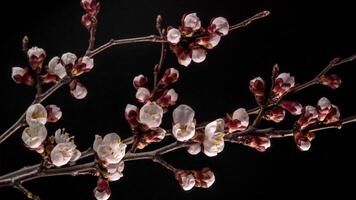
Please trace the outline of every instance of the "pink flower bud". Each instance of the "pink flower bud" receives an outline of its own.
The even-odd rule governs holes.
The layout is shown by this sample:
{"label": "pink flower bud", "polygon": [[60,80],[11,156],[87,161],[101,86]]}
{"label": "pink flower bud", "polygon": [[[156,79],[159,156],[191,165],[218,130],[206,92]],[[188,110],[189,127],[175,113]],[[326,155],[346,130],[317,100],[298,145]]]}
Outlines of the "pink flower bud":
{"label": "pink flower bud", "polygon": [[200,171],[195,171],[193,172],[196,183],[195,184],[196,187],[209,188],[215,181],[215,177],[214,173],[209,169],[211,168],[204,168]]}
{"label": "pink flower bud", "polygon": [[128,103],[125,109],[125,119],[127,120],[131,127],[133,129],[138,126],[139,122],[138,121],[138,116],[139,110],[136,106],[129,104]]}
{"label": "pink flower bud", "polygon": [[175,177],[176,179],[179,183],[183,190],[187,191],[192,189],[195,186],[196,182],[192,172],[188,171],[181,170],[177,170],[175,173]]}
{"label": "pink flower bud", "polygon": [[45,53],[44,49],[36,47],[31,47],[27,52],[28,59],[30,64],[32,68],[32,69],[37,70],[37,69],[42,67],[43,62],[46,56],[46,51]]}
{"label": "pink flower bud", "polygon": [[320,83],[329,87],[333,89],[337,89],[341,84],[341,82],[342,82],[340,77],[336,74],[333,74],[329,75],[324,75],[320,77]]}
{"label": "pink flower bud", "polygon": [[330,101],[325,97],[323,97],[318,101],[317,105],[318,119],[320,121],[324,121],[324,120],[329,113],[332,107],[332,105]]}
{"label": "pink flower bud", "polygon": [[63,66],[59,57],[57,56],[51,59],[48,64],[48,73],[45,77],[45,80],[51,79],[51,75],[57,76],[59,79],[63,79],[67,75],[65,67]]}
{"label": "pink flower bud", "polygon": [[138,87],[136,94],[136,98],[139,102],[144,103],[146,103],[149,99],[151,94],[149,90],[147,88],[141,87],[139,89]]}
{"label": "pink flower bud", "polygon": [[28,68],[14,67],[12,69],[12,75],[11,75],[13,80],[18,84],[25,84],[31,86],[34,84],[34,80],[30,74],[29,75]]}
{"label": "pink flower bud", "polygon": [[57,122],[62,116],[62,112],[59,107],[53,104],[52,105],[48,105],[46,106],[47,114],[47,121],[50,122]]}
{"label": "pink flower bud", "polygon": [[315,107],[311,106],[307,106],[303,108],[303,113],[300,117],[297,122],[297,124],[300,128],[302,130],[311,124],[315,123],[316,122],[318,117],[318,113]]}
{"label": "pink flower bud", "polygon": [[91,58],[87,56],[85,56],[80,58],[79,58],[77,63],[75,63],[74,67],[73,67],[71,72],[73,76],[78,76],[85,72],[89,72],[94,66],[94,60]]}
{"label": "pink flower bud", "polygon": [[93,194],[97,200],[105,200],[109,199],[111,195],[111,191],[108,180],[102,179],[103,178],[98,178],[97,185],[93,192]]}
{"label": "pink flower bud", "polygon": [[298,133],[294,133],[294,139],[299,150],[304,151],[308,151],[310,149],[311,145],[311,140],[306,136],[301,133],[297,132]]}
{"label": "pink flower bud", "polygon": [[222,17],[219,17],[212,19],[211,23],[208,29],[211,32],[216,33],[223,36],[227,35],[229,31],[229,24],[226,18]]}
{"label": "pink flower bud", "polygon": [[229,128],[229,132],[242,131],[246,129],[248,127],[249,123],[249,116],[245,108],[240,108],[234,111],[234,112],[231,120],[227,122],[227,127]]}
{"label": "pink flower bud", "polygon": [[162,141],[164,138],[166,134],[166,130],[165,130],[161,128],[158,128],[154,130],[151,130],[147,133],[140,137],[140,139],[139,143],[137,147],[138,149],[142,149],[148,145],[152,143],[156,143]]}
{"label": "pink flower bud", "polygon": [[76,79],[75,79],[71,81],[69,85],[71,95],[77,99],[82,99],[86,97],[88,91],[87,90],[83,84],[81,83]]}
{"label": "pink flower bud", "polygon": [[337,106],[333,105],[332,106],[332,107],[330,111],[326,117],[325,118],[323,122],[326,124],[327,124],[339,121],[340,119],[340,112]]}
{"label": "pink flower bud", "polygon": [[83,16],[82,14],[81,22],[83,26],[89,30],[91,29],[92,25],[91,16],[88,14],[84,14]]}
{"label": "pink flower bud", "polygon": [[283,121],[283,120],[285,116],[285,110],[283,108],[276,106],[266,111],[265,112],[263,118],[264,116],[264,119],[278,123],[282,121]]}
{"label": "pink flower bud", "polygon": [[137,89],[141,87],[145,87],[148,82],[148,78],[145,76],[141,74],[139,75],[134,77],[133,82],[133,86]]}
{"label": "pink flower bud", "polygon": [[194,32],[195,31],[199,30],[201,27],[201,22],[199,18],[196,13],[189,13],[191,14],[184,15],[182,19],[182,26],[187,29],[189,29]]}
{"label": "pink flower bud", "polygon": [[181,38],[181,34],[179,30],[175,28],[169,28],[167,34],[167,39],[171,44],[175,44],[179,43]]}
{"label": "pink flower bud", "polygon": [[161,78],[161,83],[165,86],[167,86],[178,81],[179,75],[179,71],[174,68],[171,68],[167,69],[163,75],[162,80]]}
{"label": "pink flower bud", "polygon": [[295,83],[295,80],[293,76],[289,76],[291,75],[288,73],[280,73],[275,80],[275,85],[273,89],[273,95],[274,99],[278,99],[279,98],[287,92],[288,92],[290,88],[294,87]]}
{"label": "pink flower bud", "polygon": [[265,136],[245,136],[241,138],[238,139],[245,145],[248,146],[257,150],[257,151],[264,152],[269,148],[270,148],[271,144],[270,138]]}
{"label": "pink flower bud", "polygon": [[265,81],[260,77],[256,77],[250,81],[249,86],[250,91],[254,94],[256,101],[259,104],[263,104],[263,103],[265,99]]}
{"label": "pink flower bud", "polygon": [[284,101],[280,102],[279,106],[280,106],[284,109],[288,111],[293,115],[300,115],[302,114],[302,110],[303,108],[301,104],[299,102],[295,101]]}
{"label": "pink flower bud", "polygon": [[166,90],[161,97],[157,99],[157,103],[163,107],[166,107],[171,105],[175,105],[176,102],[178,98],[178,94],[176,93],[174,89],[169,89],[171,90]]}
{"label": "pink flower bud", "polygon": [[81,5],[84,10],[88,13],[95,16],[99,11],[100,9],[100,2],[97,0],[81,0]]}
{"label": "pink flower bud", "polygon": [[184,66],[186,67],[190,64],[192,59],[191,58],[189,51],[185,49],[179,45],[177,45],[172,48],[172,49],[176,56],[179,64]]}

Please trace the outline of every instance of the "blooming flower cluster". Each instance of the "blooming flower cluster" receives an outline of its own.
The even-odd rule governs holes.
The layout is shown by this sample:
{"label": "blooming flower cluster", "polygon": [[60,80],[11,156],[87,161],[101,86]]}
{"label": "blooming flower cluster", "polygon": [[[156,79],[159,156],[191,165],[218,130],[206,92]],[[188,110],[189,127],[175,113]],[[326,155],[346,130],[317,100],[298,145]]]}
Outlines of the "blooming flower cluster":
{"label": "blooming flower cluster", "polygon": [[211,49],[218,45],[220,41],[221,37],[227,35],[229,31],[229,24],[227,20],[223,17],[219,17],[211,19],[210,25],[206,28],[202,28],[200,20],[196,13],[191,13],[182,16],[180,28],[168,27],[167,30],[167,39],[170,44],[172,50],[177,57],[179,64],[184,66],[188,66],[191,62],[199,63],[203,62],[206,58],[207,53],[207,49]]}
{"label": "blooming flower cluster", "polygon": [[295,125],[298,129],[298,131],[294,133],[294,138],[296,142],[298,148],[303,151],[308,151],[311,146],[311,141],[314,137],[314,134],[309,132],[303,134],[304,130],[313,125],[317,123],[329,124],[335,122],[339,121],[340,117],[340,112],[337,106],[332,104],[326,97],[322,97],[317,103],[317,106],[315,107],[309,105],[303,108],[303,113],[298,120]]}
{"label": "blooming flower cluster", "polygon": [[[60,59],[58,56],[53,57],[45,67],[43,67],[43,62],[46,57],[46,53],[44,49],[36,47],[32,47],[27,51],[28,59],[31,68],[27,68],[15,67],[12,68],[12,78],[16,83],[21,84],[25,84],[30,86],[34,85],[38,80],[40,85],[47,83],[56,83],[65,78],[65,77],[69,77],[73,79],[69,84],[70,92],[72,96],[78,99],[84,98],[87,94],[87,90],[84,85],[80,83],[76,77],[86,72],[88,72],[93,68],[94,64],[93,59],[87,56],[82,57],[78,58],[75,54],[69,52],[63,54]],[[36,79],[34,76],[40,76]]]}
{"label": "blooming flower cluster", "polygon": [[127,145],[122,142],[120,136],[115,133],[109,133],[104,136],[104,138],[98,135],[95,136],[95,140],[93,144],[93,149],[97,158],[98,163],[106,170],[104,177],[99,177],[98,179],[97,186],[94,190],[94,196],[99,200],[105,200],[109,198],[111,194],[110,186],[109,185],[109,181],[116,181],[123,177],[124,163],[122,160],[124,158]]}
{"label": "blooming flower cluster", "polygon": [[44,150],[42,145],[45,140],[47,136],[47,130],[45,126],[46,122],[56,122],[61,118],[62,114],[60,108],[55,105],[49,105],[46,107],[40,104],[33,104],[27,109],[26,114],[26,120],[28,127],[24,129],[22,135],[22,139],[24,143],[28,148],[36,150],[41,153]]}
{"label": "blooming flower cluster", "polygon": [[179,75],[179,71],[174,68],[168,68],[164,73],[162,77],[158,82],[156,87],[150,91],[147,86],[148,78],[141,74],[133,78],[133,85],[137,91],[136,92],[136,98],[139,103],[144,105],[140,108],[132,104],[128,104],[125,109],[125,117],[129,124],[132,130],[138,131],[143,133],[140,139],[138,147],[140,149],[153,142],[157,142],[161,141],[164,137],[166,131],[159,127],[162,122],[163,114],[167,111],[169,106],[174,106],[178,98],[178,95],[173,88],[169,88],[170,85],[178,81]]}

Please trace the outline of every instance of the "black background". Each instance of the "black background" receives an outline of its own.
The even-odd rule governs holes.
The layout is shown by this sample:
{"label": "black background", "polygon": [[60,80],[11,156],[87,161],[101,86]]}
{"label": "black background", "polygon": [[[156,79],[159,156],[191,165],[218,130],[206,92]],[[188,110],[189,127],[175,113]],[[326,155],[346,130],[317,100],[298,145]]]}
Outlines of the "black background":
{"label": "black background", "polygon": [[[225,16],[232,25],[264,9],[270,10],[272,15],[243,29],[231,32],[216,48],[208,53],[207,60],[201,64],[191,64],[188,69],[178,65],[173,54],[168,54],[164,67],[177,67],[182,75],[175,87],[180,96],[178,103],[190,104],[195,110],[198,122],[214,119],[240,107],[252,108],[256,105],[248,89],[248,81],[256,76],[261,76],[268,80],[273,63],[279,63],[283,72],[289,72],[296,76],[296,81],[300,83],[308,80],[321,70],[331,59],[338,56],[345,57],[356,53],[354,7],[347,1],[322,2],[277,0],[273,1],[252,0],[240,1],[223,0],[215,1],[191,1],[187,0],[171,1],[105,0],[102,4],[97,35],[97,44],[102,44],[112,38],[123,38],[149,35],[155,32],[155,16],[161,14],[166,24],[177,26],[183,13],[196,12],[206,26],[213,16]],[[355,151],[354,142],[356,125],[349,125],[340,130],[329,130],[319,133],[309,152],[298,152],[292,138],[274,140],[270,149],[264,154],[240,145],[227,145],[224,151],[216,157],[210,158],[203,155],[192,156],[183,151],[170,154],[164,157],[176,167],[188,169],[198,169],[209,165],[215,172],[217,182],[209,189],[194,189],[188,192],[183,191],[169,172],[151,161],[138,161],[125,163],[124,177],[119,181],[112,183],[112,199],[198,199],[209,198],[256,199],[262,197],[275,198],[337,196],[352,195],[355,176]],[[77,100],[70,96],[67,86],[61,89],[43,103],[59,105],[63,111],[63,117],[58,123],[46,125],[50,134],[60,127],[66,127],[67,131],[76,136],[76,142],[82,151],[91,145],[95,134],[118,132],[123,138],[130,137],[129,128],[122,115],[127,103],[135,103],[135,91],[131,84],[132,78],[140,73],[147,74],[152,81],[152,69],[159,57],[159,44],[137,44],[112,48],[96,57],[94,70],[80,78],[90,92],[84,100]],[[1,133],[11,126],[31,102],[35,92],[27,87],[14,84],[11,79],[11,66],[25,66],[26,60],[21,51],[21,38],[28,34],[32,45],[44,48],[49,58],[69,51],[82,56],[87,46],[88,33],[79,22],[83,12],[78,1],[10,1],[8,5],[2,6],[1,17],[0,89],[1,93]],[[44,199],[92,199],[92,190],[95,186],[96,177],[51,177],[29,182],[24,185]],[[353,94],[355,85],[353,71],[356,63],[344,65],[336,70],[343,78],[343,85],[336,91],[320,86],[311,88],[289,98],[298,100],[303,104],[315,104],[320,97],[325,96],[340,107],[342,116],[349,116],[356,113]],[[0,175],[39,161],[39,156],[27,150],[21,143],[19,132],[0,145]],[[25,199],[22,194],[11,188],[0,188],[0,199]],[[278,127],[287,128],[295,118],[288,115],[288,121]],[[167,113],[163,127],[169,128],[171,117]]]}

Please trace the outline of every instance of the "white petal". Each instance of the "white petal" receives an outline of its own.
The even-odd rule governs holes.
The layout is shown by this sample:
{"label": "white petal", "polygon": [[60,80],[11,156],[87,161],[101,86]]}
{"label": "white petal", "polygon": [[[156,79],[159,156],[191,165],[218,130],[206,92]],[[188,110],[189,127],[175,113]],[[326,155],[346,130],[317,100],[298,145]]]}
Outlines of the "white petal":
{"label": "white petal", "polygon": [[173,114],[173,121],[176,125],[178,123],[184,126],[192,122],[194,118],[195,114],[194,110],[189,106],[184,104],[180,104],[177,108],[174,109]]}
{"label": "white petal", "polygon": [[150,91],[147,88],[141,87],[139,88],[138,88],[136,93],[136,97],[138,100],[138,101],[142,102],[146,102],[149,98],[151,94],[150,95]]}
{"label": "white petal", "polygon": [[47,121],[47,112],[45,107],[40,104],[33,104],[27,109],[26,114],[26,121],[30,126],[34,126],[39,123],[44,125]]}
{"label": "white petal", "polygon": [[190,57],[187,55],[183,57],[178,57],[178,63],[186,67],[190,64],[192,60],[191,57]]}
{"label": "white petal", "polygon": [[68,64],[74,65],[76,60],[77,60],[77,56],[75,54],[68,52],[66,53],[64,53],[61,58],[61,59],[63,63],[63,65],[70,65]]}
{"label": "white petal", "polygon": [[195,48],[193,49],[192,50],[192,60],[197,63],[201,63],[202,62],[206,59],[206,55],[207,53],[204,49],[200,48]]}
{"label": "white petal", "polygon": [[235,110],[232,117],[233,120],[238,119],[236,120],[240,121],[242,126],[247,127],[249,123],[249,116],[246,110],[247,109],[242,108],[238,108],[240,109]]}
{"label": "white petal", "polygon": [[330,109],[331,109],[331,105],[332,106],[330,101],[325,97],[322,97],[318,102],[317,104],[320,108],[321,110]]}
{"label": "white petal", "polygon": [[147,102],[140,110],[139,118],[141,123],[145,124],[146,125],[150,128],[154,128],[159,127],[162,121],[163,114],[163,110],[160,106],[153,102]]}
{"label": "white petal", "polygon": [[290,85],[292,88],[295,84],[295,80],[293,76],[290,76],[290,73],[282,73],[278,75],[276,79],[282,79],[284,84],[290,84]]}
{"label": "white petal", "polygon": [[196,13],[191,13],[187,15],[186,15],[183,21],[184,21],[184,26],[190,28],[192,28],[194,32],[195,31],[199,29],[200,29],[201,25],[201,22],[199,18],[198,18]]}
{"label": "white petal", "polygon": [[192,144],[194,145],[190,145],[187,149],[188,153],[192,155],[196,155],[201,152],[201,144]]}
{"label": "white petal", "polygon": [[43,142],[46,139],[47,135],[47,130],[44,125],[40,124],[37,124],[37,125],[25,128],[22,134],[22,139],[25,144],[30,148],[38,148]]}
{"label": "white petal", "polygon": [[229,31],[229,25],[227,19],[223,17],[219,17],[215,18],[212,22],[213,25],[215,25],[216,31],[217,31],[222,34],[225,35],[227,35]]}

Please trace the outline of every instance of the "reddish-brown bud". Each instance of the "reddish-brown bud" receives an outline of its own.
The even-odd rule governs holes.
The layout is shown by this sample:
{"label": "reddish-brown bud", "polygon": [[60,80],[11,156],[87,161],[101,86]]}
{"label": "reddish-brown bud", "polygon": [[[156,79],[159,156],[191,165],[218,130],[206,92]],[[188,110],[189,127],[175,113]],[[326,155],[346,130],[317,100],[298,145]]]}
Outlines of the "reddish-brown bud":
{"label": "reddish-brown bud", "polygon": [[336,74],[333,74],[329,75],[324,75],[320,77],[320,83],[329,87],[333,89],[337,89],[341,84],[341,82],[342,82],[340,77]]}
{"label": "reddish-brown bud", "polygon": [[263,104],[265,100],[265,81],[260,77],[256,77],[250,81],[249,86],[250,91],[254,94],[256,101],[259,104]]}
{"label": "reddish-brown bud", "polygon": [[282,122],[285,116],[285,110],[283,108],[276,106],[266,111],[265,112],[263,118],[269,121],[273,121],[277,123],[281,122],[281,120]]}
{"label": "reddish-brown bud", "polygon": [[179,75],[179,71],[174,68],[170,68],[166,70],[161,80],[161,83],[165,86],[167,86],[178,81]]}
{"label": "reddish-brown bud", "polygon": [[145,76],[141,74],[139,75],[134,77],[133,82],[133,86],[137,89],[141,87],[145,87],[148,82],[148,78]]}
{"label": "reddish-brown bud", "polygon": [[279,103],[279,107],[280,106],[284,109],[288,111],[293,115],[301,115],[302,113],[302,109],[303,109],[302,105],[299,102],[295,101],[283,101]]}

